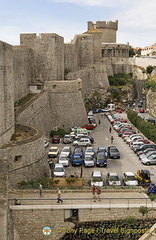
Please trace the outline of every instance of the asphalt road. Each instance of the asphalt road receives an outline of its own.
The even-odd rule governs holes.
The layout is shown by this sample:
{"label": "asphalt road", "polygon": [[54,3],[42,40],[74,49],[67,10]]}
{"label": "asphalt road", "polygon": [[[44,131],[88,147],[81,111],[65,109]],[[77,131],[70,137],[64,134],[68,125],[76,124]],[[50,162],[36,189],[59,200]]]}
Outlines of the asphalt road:
{"label": "asphalt road", "polygon": [[[107,168],[100,167],[88,168],[83,167],[85,166],[79,167],[72,166],[66,167],[66,176],[70,176],[71,174],[75,174],[83,177],[85,186],[89,186],[87,181],[91,179],[91,174],[93,170],[98,170],[102,171],[102,174],[105,182],[107,172],[117,172],[120,178],[121,177],[122,178],[123,173],[126,171],[131,171],[135,173],[140,169],[147,169],[149,170],[151,174],[151,178],[152,182],[156,184],[156,178],[155,180],[156,172],[156,165],[147,166],[142,164],[137,156],[123,140],[118,135],[114,129],[110,134],[109,129],[111,125],[107,118],[106,117],[102,117],[101,114],[96,114],[95,117],[97,120],[97,124],[99,119],[100,119],[101,123],[97,125],[97,126],[92,132],[91,130],[91,135],[93,136],[95,141],[93,145],[95,152],[99,146],[107,147],[114,144],[119,150],[121,155],[120,159],[108,159],[108,163]],[[58,144],[52,144],[48,147],[47,152],[48,152],[49,147],[54,146],[58,146],[60,150],[66,145],[62,143]],[[110,138],[113,134],[114,140],[113,144],[111,144],[111,142]],[[55,159],[54,162],[57,162],[57,159]],[[71,143],[72,149],[74,148]]]}

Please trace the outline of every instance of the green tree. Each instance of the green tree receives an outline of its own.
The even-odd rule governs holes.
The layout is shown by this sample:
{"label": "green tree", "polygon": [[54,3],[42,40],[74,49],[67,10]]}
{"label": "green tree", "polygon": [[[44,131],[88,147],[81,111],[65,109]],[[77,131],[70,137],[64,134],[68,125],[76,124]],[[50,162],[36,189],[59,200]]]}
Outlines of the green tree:
{"label": "green tree", "polygon": [[129,57],[133,57],[135,54],[134,48],[131,46],[129,46]]}
{"label": "green tree", "polygon": [[140,206],[139,209],[139,213],[143,214],[142,215],[142,217],[144,217],[145,213],[147,217],[148,209],[146,206]]}
{"label": "green tree", "polygon": [[151,74],[154,68],[154,67],[150,65],[146,67],[146,70],[147,74]]}

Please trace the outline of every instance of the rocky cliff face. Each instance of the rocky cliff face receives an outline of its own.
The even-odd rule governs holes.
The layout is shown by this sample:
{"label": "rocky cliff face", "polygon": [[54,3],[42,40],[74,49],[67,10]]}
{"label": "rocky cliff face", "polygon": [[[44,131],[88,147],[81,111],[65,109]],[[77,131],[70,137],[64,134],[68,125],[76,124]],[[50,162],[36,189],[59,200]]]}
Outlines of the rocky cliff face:
{"label": "rocky cliff face", "polygon": [[134,65],[132,67],[132,71],[133,77],[137,79],[138,80],[146,80],[148,76],[147,76],[145,68],[140,66]]}

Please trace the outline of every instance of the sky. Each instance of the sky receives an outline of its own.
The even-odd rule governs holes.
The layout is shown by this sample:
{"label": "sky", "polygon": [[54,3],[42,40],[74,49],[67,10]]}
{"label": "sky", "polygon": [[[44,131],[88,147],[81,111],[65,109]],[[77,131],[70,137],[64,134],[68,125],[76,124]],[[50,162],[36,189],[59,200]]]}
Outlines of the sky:
{"label": "sky", "polygon": [[103,0],[7,0],[3,1],[1,0],[0,9],[0,40],[8,43],[12,45],[20,45],[20,33],[55,33],[63,37],[65,43],[70,42],[76,34],[81,34],[87,31],[87,22],[91,20],[94,24],[97,21],[114,21],[118,20],[117,43],[127,44],[127,41],[133,47],[144,47],[152,45],[156,42],[156,0]]}

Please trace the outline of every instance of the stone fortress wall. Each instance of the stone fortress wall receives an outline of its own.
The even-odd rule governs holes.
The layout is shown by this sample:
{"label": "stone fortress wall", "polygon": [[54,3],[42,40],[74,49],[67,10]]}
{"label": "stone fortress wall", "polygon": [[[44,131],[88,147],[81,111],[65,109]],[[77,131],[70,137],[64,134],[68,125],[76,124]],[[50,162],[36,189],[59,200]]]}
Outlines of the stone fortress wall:
{"label": "stone fortress wall", "polygon": [[[21,206],[13,206],[12,208],[12,214],[11,216],[14,223],[13,229],[16,234],[15,240],[23,239],[24,240],[28,240],[32,239],[43,240],[43,236],[42,229],[43,227],[48,226],[52,228],[52,234],[46,237],[47,240],[56,239],[60,239],[66,232],[66,228],[69,230],[75,226],[72,222],[65,221],[66,211],[71,211],[71,209],[63,209],[59,208],[55,209],[49,206],[46,209],[46,206],[42,206],[42,209],[36,209],[30,206],[28,210]],[[94,221],[104,221],[120,219],[124,219],[127,217],[134,217],[139,219],[143,218],[139,212],[137,207],[131,208],[130,209],[124,208],[95,208],[79,208],[78,210],[79,222]],[[156,214],[153,210],[149,217],[156,216]],[[95,227],[94,231],[102,231],[102,229],[96,229]],[[129,231],[126,227],[124,231]],[[107,231],[107,229],[103,229],[103,231]],[[86,236],[90,236],[86,232]],[[108,226],[108,231],[110,228]],[[22,223],[26,223],[23,225]]]}
{"label": "stone fortress wall", "polygon": [[29,137],[23,140],[14,141],[4,146],[0,150],[0,157],[1,155],[1,151],[3,154],[4,149],[7,149],[8,169],[9,188],[10,187],[17,187],[17,183],[21,182],[22,181],[26,181],[32,179],[32,180],[36,180],[45,176],[49,176],[49,166],[47,160],[47,158],[44,145],[44,132],[40,130],[28,127],[29,126],[18,126],[18,128],[22,128],[22,130],[26,132],[30,132],[32,136]]}
{"label": "stone fortress wall", "polygon": [[8,142],[14,132],[15,121],[14,116],[14,87],[13,68],[13,57],[12,46],[8,44],[1,41],[0,42],[0,146]]}
{"label": "stone fortress wall", "polygon": [[[46,34],[20,34],[20,46],[12,46],[4,42],[0,42],[0,111],[0,157],[1,163],[8,163],[4,173],[7,179],[3,182],[6,188],[15,186],[19,181],[42,177],[47,173],[47,162],[45,158],[44,143],[44,134],[49,136],[49,131],[57,127],[68,129],[74,125],[80,125],[87,122],[87,115],[84,103],[85,94],[96,89],[106,91],[109,86],[108,76],[120,72],[131,72],[131,65],[128,61],[128,46],[124,44],[116,44],[116,32],[118,27],[118,23],[98,21],[96,24],[88,23],[88,31],[82,34],[76,35],[70,44],[64,44],[64,38],[54,33]],[[15,130],[15,123],[34,127],[39,134],[39,128],[45,132],[36,138],[32,138],[32,141],[17,143],[10,142],[11,137]],[[18,101],[29,93],[31,85],[42,86],[43,90],[30,101],[14,113],[14,103]],[[4,239],[7,239],[7,227],[6,214],[10,212],[6,210],[7,200],[7,189],[4,201],[5,210],[1,216],[0,223],[5,219],[4,223],[5,235]],[[70,70],[66,80],[64,80],[64,69],[66,68]]]}

